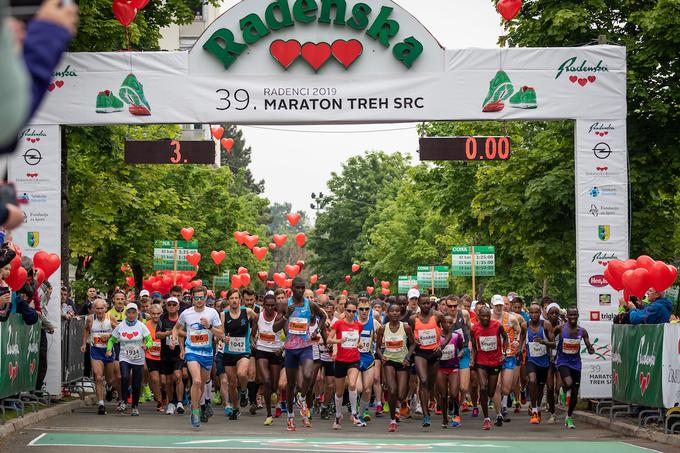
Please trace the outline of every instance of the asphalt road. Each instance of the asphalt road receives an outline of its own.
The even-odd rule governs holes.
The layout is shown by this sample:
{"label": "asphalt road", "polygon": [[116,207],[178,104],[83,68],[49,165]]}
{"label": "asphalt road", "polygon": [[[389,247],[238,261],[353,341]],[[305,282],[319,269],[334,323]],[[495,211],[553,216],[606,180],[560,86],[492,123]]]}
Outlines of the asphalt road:
{"label": "asphalt road", "polygon": [[567,430],[562,424],[530,426],[526,412],[512,415],[512,421],[489,431],[482,431],[480,418],[471,418],[470,413],[463,414],[461,427],[442,429],[440,417],[433,417],[431,429],[422,429],[419,415],[401,422],[397,433],[387,433],[388,417],[373,419],[365,429],[349,425],[346,417],[342,431],[332,431],[330,422],[315,417],[312,428],[302,428],[300,422],[297,432],[286,432],[285,416],[275,420],[274,426],[263,426],[264,410],[254,416],[244,415],[237,421],[229,421],[220,412],[196,430],[191,427],[188,416],[170,416],[156,413],[151,403],[145,403],[140,417],[115,414],[113,406],[109,407],[110,415],[96,416],[96,408],[83,408],[71,414],[50,418],[1,442],[0,451],[13,453],[27,451],[38,453],[120,453],[120,449],[152,451],[183,450],[229,450],[240,453],[257,451],[336,452],[426,453],[477,452],[520,450],[524,453],[543,452],[557,453],[561,452],[580,453],[595,451],[599,453],[629,453],[642,452],[648,449],[665,452],[674,451],[671,447],[631,438],[579,422],[576,430]]}

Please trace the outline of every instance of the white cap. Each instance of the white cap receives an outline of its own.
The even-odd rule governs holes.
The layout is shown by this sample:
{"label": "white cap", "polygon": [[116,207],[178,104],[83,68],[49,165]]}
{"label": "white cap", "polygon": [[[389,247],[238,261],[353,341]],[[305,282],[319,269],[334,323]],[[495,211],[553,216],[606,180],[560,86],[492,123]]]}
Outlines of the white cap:
{"label": "white cap", "polygon": [[131,302],[127,304],[125,308],[125,312],[126,312],[131,309],[138,310],[138,308],[136,304],[132,302]]}
{"label": "white cap", "polygon": [[561,312],[561,308],[558,303],[552,302],[554,303],[550,303],[546,308],[546,313],[549,313],[551,309],[556,308]]}
{"label": "white cap", "polygon": [[491,305],[495,306],[498,305],[504,305],[504,302],[502,296],[497,294],[497,295],[492,296],[491,301]]}
{"label": "white cap", "polygon": [[471,300],[471,304],[470,308],[473,312],[475,310],[476,306],[478,303],[478,301],[477,300],[473,300],[472,302]]}
{"label": "white cap", "polygon": [[408,299],[414,298],[418,298],[420,297],[420,293],[418,289],[412,288],[408,291],[407,296]]}
{"label": "white cap", "polygon": [[150,296],[150,292],[148,290],[144,289],[140,292],[139,296],[140,298],[146,296]]}
{"label": "white cap", "polygon": [[173,302],[179,304],[179,302],[177,298],[173,296],[171,296],[166,300],[166,304],[170,302]]}

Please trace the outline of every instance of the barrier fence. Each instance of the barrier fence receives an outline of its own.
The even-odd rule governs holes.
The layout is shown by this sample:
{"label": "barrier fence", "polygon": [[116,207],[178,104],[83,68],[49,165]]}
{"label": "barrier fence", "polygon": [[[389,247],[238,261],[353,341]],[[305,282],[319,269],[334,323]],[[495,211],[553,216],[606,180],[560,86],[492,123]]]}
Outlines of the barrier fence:
{"label": "barrier fence", "polygon": [[616,401],[658,408],[672,408],[680,405],[680,324],[660,324],[658,325],[614,325],[612,331],[612,397]]}
{"label": "barrier fence", "polygon": [[6,398],[24,392],[35,390],[38,371],[39,357],[40,334],[41,326],[40,322],[29,326],[24,323],[21,315],[13,314],[4,322],[0,322],[0,399]]}
{"label": "barrier fence", "polygon": [[62,383],[66,384],[74,382],[84,377],[84,355],[81,351],[82,339],[83,331],[85,327],[85,318],[73,318],[69,320],[62,320]]}

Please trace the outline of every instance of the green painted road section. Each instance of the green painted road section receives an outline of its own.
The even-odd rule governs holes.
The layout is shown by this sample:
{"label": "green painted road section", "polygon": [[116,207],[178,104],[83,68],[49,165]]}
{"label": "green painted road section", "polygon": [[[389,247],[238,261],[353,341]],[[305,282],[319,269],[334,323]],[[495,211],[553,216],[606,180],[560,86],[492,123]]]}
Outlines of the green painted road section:
{"label": "green painted road section", "polygon": [[29,446],[100,447],[138,449],[172,449],[193,450],[198,449],[272,451],[323,452],[355,452],[386,453],[390,452],[409,453],[424,453],[501,452],[520,451],[524,453],[578,453],[586,451],[596,451],[600,453],[637,453],[650,450],[621,442],[589,441],[511,441],[491,439],[487,440],[448,440],[436,439],[430,440],[384,439],[310,438],[296,437],[293,433],[289,436],[251,438],[249,437],[189,436],[172,436],[121,434],[90,434],[44,433],[29,443]]}

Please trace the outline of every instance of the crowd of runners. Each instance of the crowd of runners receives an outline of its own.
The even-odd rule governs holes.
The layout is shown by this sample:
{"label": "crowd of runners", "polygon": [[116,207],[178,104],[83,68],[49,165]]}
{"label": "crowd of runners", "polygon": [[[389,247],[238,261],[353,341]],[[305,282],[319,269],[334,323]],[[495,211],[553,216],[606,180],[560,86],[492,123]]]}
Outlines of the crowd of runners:
{"label": "crowd of runners", "polygon": [[[128,302],[122,290],[113,295],[111,308],[103,298],[95,298],[83,335],[82,352],[89,351],[100,415],[107,414],[106,402],[117,400],[117,412],[139,416],[139,402],[155,400],[157,411],[169,415],[188,414],[193,428],[208,421],[217,411],[236,421],[244,410],[252,415],[263,414],[266,427],[285,414],[288,431],[297,430],[296,413],[305,427],[311,427],[313,414],[337,431],[345,425],[365,427],[370,420],[383,418],[388,431],[396,432],[401,421],[417,413],[423,427],[430,427],[433,417],[441,417],[442,428],[461,426],[461,412],[480,418],[484,431],[504,424],[529,401],[530,424],[556,423],[555,400],[564,394],[568,412],[563,424],[575,429],[572,414],[577,401],[581,372],[582,341],[590,355],[594,352],[586,330],[579,326],[577,308],[562,309],[549,299],[527,305],[517,294],[495,295],[487,302],[471,300],[468,296],[436,298],[412,288],[408,293],[390,297],[314,295],[297,276],[290,291],[278,289],[259,296],[251,289],[230,289],[223,299],[214,300],[212,292],[199,285],[186,294],[177,286],[166,296],[153,299],[143,290],[137,302]],[[545,394],[547,411],[542,410]],[[490,406],[496,414],[492,421]]]}

